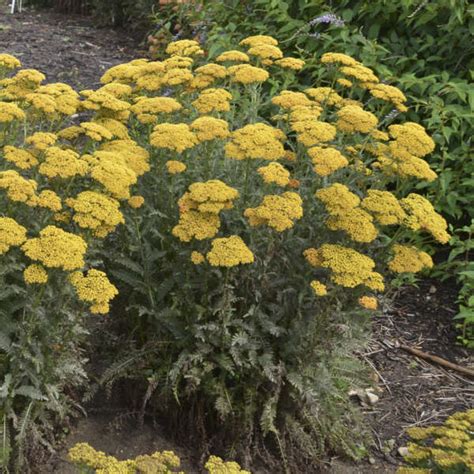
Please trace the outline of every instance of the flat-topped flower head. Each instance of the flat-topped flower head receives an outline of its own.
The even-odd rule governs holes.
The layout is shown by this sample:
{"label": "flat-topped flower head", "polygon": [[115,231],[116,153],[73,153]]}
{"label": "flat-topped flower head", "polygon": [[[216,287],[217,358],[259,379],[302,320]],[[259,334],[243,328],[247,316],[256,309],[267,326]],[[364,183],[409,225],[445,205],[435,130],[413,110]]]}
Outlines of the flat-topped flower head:
{"label": "flat-topped flower head", "polygon": [[4,171],[0,171],[0,189],[6,190],[6,194],[9,200],[13,202],[22,202],[32,207],[36,206],[37,198],[36,194],[37,182],[23,177],[16,170],[8,170]]}
{"label": "flat-topped flower head", "polygon": [[219,119],[209,116],[201,116],[193,121],[190,125],[190,129],[194,132],[200,142],[211,141],[211,140],[222,139],[226,138],[230,133],[228,124],[225,120]]}
{"label": "flat-topped flower head", "polygon": [[290,180],[290,175],[289,171],[280,164],[276,162],[272,162],[265,166],[261,167],[257,169],[257,171],[263,179],[265,183],[270,184],[275,184],[283,187],[288,185]]}
{"label": "flat-topped flower head", "polygon": [[110,302],[118,293],[117,289],[109,280],[107,276],[104,272],[95,269],[91,269],[84,275],[81,271],[74,272],[69,276],[69,280],[75,289],[80,300],[90,304],[90,311],[94,314],[105,314],[109,312],[109,306]]}
{"label": "flat-topped flower head", "polygon": [[247,54],[237,50],[231,50],[223,52],[216,59],[217,62],[236,62],[240,63],[249,62],[249,57]]}
{"label": "flat-topped flower head", "polygon": [[180,174],[184,172],[187,168],[186,164],[180,161],[176,160],[168,160],[165,164],[168,173],[172,175]]}
{"label": "flat-topped flower head", "polygon": [[398,146],[402,147],[409,153],[418,157],[423,157],[433,151],[435,147],[435,144],[433,140],[426,132],[422,126],[412,122],[407,122],[400,125],[392,125],[388,127],[390,136],[396,140]]}
{"label": "flat-topped flower head", "polygon": [[229,209],[233,207],[233,201],[238,198],[239,192],[235,189],[231,187],[219,180],[210,180],[206,182],[197,182],[190,185],[188,190],[178,202],[182,213],[188,210],[196,210],[200,212],[217,214],[224,209]]}
{"label": "flat-topped flower head", "polygon": [[42,265],[38,264],[31,264],[23,270],[23,275],[24,281],[28,284],[44,284],[48,282],[48,274],[46,270]]}
{"label": "flat-topped flower head", "polygon": [[26,116],[23,110],[14,103],[4,102],[0,101],[0,124],[9,123],[15,121],[20,121],[25,120]]}
{"label": "flat-topped flower head", "polygon": [[367,191],[367,196],[361,201],[361,207],[370,213],[379,224],[384,225],[390,225],[401,224],[407,217],[405,212],[395,195],[387,191],[377,190],[371,190],[373,189]]}
{"label": "flat-topped flower head", "polygon": [[302,199],[296,192],[286,192],[281,195],[268,195],[264,196],[262,203],[255,208],[247,208],[243,215],[249,219],[249,224],[254,227],[264,225],[274,228],[277,232],[282,232],[294,226],[296,220],[300,219],[303,215]]}
{"label": "flat-topped flower head", "polygon": [[320,176],[328,176],[338,170],[347,166],[349,162],[345,156],[338,150],[334,148],[316,146],[308,149],[308,154],[311,158],[314,166],[314,171]]}
{"label": "flat-topped flower head", "polygon": [[193,40],[184,39],[186,40],[180,40],[169,43],[166,49],[166,53],[172,56],[199,56],[204,54],[204,51],[200,47],[198,41]]}
{"label": "flat-topped flower head", "polygon": [[41,230],[38,237],[29,239],[22,245],[22,249],[26,256],[33,260],[41,263],[48,268],[59,268],[68,271],[82,268],[85,264],[84,259],[87,248],[87,244],[81,237],[50,225]]}
{"label": "flat-topped flower head", "polygon": [[18,168],[23,170],[27,170],[32,168],[36,166],[39,162],[36,156],[30,152],[24,149],[8,145],[3,148],[4,158],[7,161],[13,164]]}
{"label": "flat-topped flower head", "polygon": [[2,68],[10,70],[16,69],[20,67],[21,67],[21,62],[15,57],[9,54],[3,53],[1,54],[0,55],[0,69]]}
{"label": "flat-topped flower head", "polygon": [[360,306],[366,309],[372,310],[376,310],[378,307],[378,302],[376,298],[374,297],[367,296],[363,296],[358,299],[358,301]]}
{"label": "flat-topped flower head", "polygon": [[87,162],[82,159],[75,151],[68,149],[63,149],[57,146],[53,146],[46,149],[44,153],[44,161],[38,166],[39,173],[50,178],[71,178],[75,176],[85,176],[89,170],[89,166]]}
{"label": "flat-topped flower head", "polygon": [[207,261],[213,266],[226,267],[233,267],[242,264],[249,264],[254,262],[254,255],[241,238],[237,235],[233,235],[225,238],[216,238],[211,243],[211,249],[206,256]]}
{"label": "flat-topped flower head", "polygon": [[331,106],[339,104],[343,99],[335,90],[330,87],[317,87],[315,88],[309,88],[304,91],[307,95],[315,101],[323,105]]}
{"label": "flat-topped flower head", "polygon": [[295,92],[287,90],[283,90],[285,91],[281,91],[279,95],[273,97],[271,101],[274,104],[284,109],[291,109],[297,106],[311,106],[315,103],[309,99],[304,93],[299,92]]}
{"label": "flat-topped flower head", "polygon": [[344,231],[352,241],[363,243],[369,243],[376,239],[378,235],[377,229],[373,224],[373,219],[371,215],[362,209],[358,208],[352,208],[339,213],[333,213],[329,215],[325,222],[329,229],[335,231]]}
{"label": "flat-topped flower head", "polygon": [[388,263],[388,266],[390,270],[396,273],[416,273],[433,267],[433,261],[429,254],[413,246],[396,244],[392,248],[393,256]]}
{"label": "flat-topped flower head", "polygon": [[278,41],[274,38],[270,36],[266,35],[253,35],[255,36],[251,36],[247,37],[240,41],[239,45],[251,47],[259,45],[269,45],[276,46],[278,45]]}
{"label": "flat-topped flower head", "polygon": [[226,90],[221,88],[209,88],[209,89],[202,90],[197,99],[192,102],[192,104],[200,114],[207,114],[213,112],[226,112],[230,110],[230,102],[232,98],[232,94]]}
{"label": "flat-topped flower head", "polygon": [[362,285],[376,291],[383,291],[384,287],[383,278],[381,274],[374,272],[375,262],[370,258],[360,253],[353,249],[339,245],[331,244],[323,244],[319,249],[312,248],[305,250],[304,255],[307,261],[314,267],[326,268],[331,271],[331,280],[335,283],[344,287],[353,288]]}
{"label": "flat-topped flower head", "polygon": [[332,141],[336,136],[337,131],[335,126],[331,124],[317,120],[306,120],[302,121],[296,121],[291,124],[291,129],[297,133],[297,141],[307,147],[310,147]]}
{"label": "flat-topped flower head", "polygon": [[226,157],[237,160],[252,159],[261,159],[273,161],[283,158],[285,153],[282,142],[286,137],[281,130],[262,123],[253,124],[247,125],[231,133],[230,140],[225,147],[225,153]]}
{"label": "flat-topped flower head", "polygon": [[198,139],[195,133],[193,133],[188,125],[184,123],[175,124],[171,123],[162,123],[155,126],[154,130],[150,136],[150,143],[157,148],[163,148],[176,151],[181,153],[187,149],[191,148],[199,143]]}
{"label": "flat-topped flower head", "polygon": [[297,58],[288,57],[284,57],[284,58],[279,59],[274,62],[275,65],[283,69],[287,69],[296,71],[300,71],[305,65],[305,61],[302,60]]}
{"label": "flat-topped flower head", "polygon": [[374,129],[378,125],[378,120],[376,116],[370,112],[364,110],[360,107],[352,105],[346,105],[337,112],[338,119],[336,125],[339,130],[349,133],[357,132],[364,133],[368,133]]}
{"label": "flat-topped flower head", "polygon": [[6,253],[11,247],[18,246],[22,245],[26,240],[26,228],[19,224],[13,219],[8,217],[0,217],[0,255]]}
{"label": "flat-topped flower head", "polygon": [[330,52],[322,55],[321,60],[322,64],[339,64],[347,66],[355,66],[361,63],[350,56],[340,53]]}
{"label": "flat-topped flower head", "polygon": [[335,183],[327,187],[318,190],[315,194],[316,198],[323,202],[329,214],[338,214],[346,212],[357,207],[360,203],[360,198],[355,193],[351,192],[346,185],[339,183]]}
{"label": "flat-topped flower head", "polygon": [[269,77],[269,73],[264,69],[246,64],[228,67],[228,71],[232,82],[244,84],[244,85],[260,83],[265,82]]}
{"label": "flat-topped flower head", "polygon": [[172,234],[180,240],[184,242],[190,242],[192,239],[201,240],[212,238],[216,235],[220,227],[220,223],[219,216],[214,213],[205,213],[193,210],[188,210],[188,211],[180,214],[179,222],[172,230]]}

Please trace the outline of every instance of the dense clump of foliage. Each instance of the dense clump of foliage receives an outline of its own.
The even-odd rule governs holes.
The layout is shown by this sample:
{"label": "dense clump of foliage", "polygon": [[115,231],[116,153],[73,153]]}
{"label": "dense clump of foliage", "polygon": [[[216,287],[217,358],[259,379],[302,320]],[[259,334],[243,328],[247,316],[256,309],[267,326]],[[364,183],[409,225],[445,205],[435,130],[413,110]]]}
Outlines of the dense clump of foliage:
{"label": "dense clump of foliage", "polygon": [[400,119],[408,110],[405,96],[397,87],[383,83],[374,71],[348,55],[330,52],[321,56],[315,83],[305,87],[297,77],[306,68],[303,59],[285,56],[276,39],[261,34],[244,39],[240,46],[208,58],[198,42],[187,40],[170,43],[160,61],[140,59],[111,68],[102,78],[103,87],[78,93],[63,83],[43,84],[44,76],[36,70],[20,70],[17,58],[1,54],[0,111],[1,143],[0,196],[4,210],[0,220],[0,257],[2,261],[2,396],[3,464],[15,459],[21,465],[23,452],[35,440],[47,445],[50,426],[64,419],[75,399],[68,395],[84,381],[79,336],[85,333],[84,313],[106,314],[119,290],[121,309],[113,313],[115,344],[102,382],[110,389],[117,380],[132,379],[143,389],[141,417],[148,413],[163,413],[176,429],[198,439],[203,448],[224,451],[248,464],[260,457],[275,469],[305,470],[329,450],[356,457],[363,453],[363,432],[354,429],[357,414],[348,401],[349,389],[364,384],[362,365],[352,355],[365,342],[368,318],[394,276],[397,281],[433,266],[431,257],[419,247],[426,241],[448,242],[447,223],[416,187],[437,178],[425,159],[436,145],[421,125]]}
{"label": "dense clump of foliage", "polygon": [[[469,226],[473,218],[474,183],[472,179],[474,167],[471,157],[474,95],[471,87],[473,64],[473,45],[470,38],[474,22],[474,11],[466,0],[446,0],[435,2],[420,2],[413,0],[403,2],[352,0],[336,2],[298,0],[269,2],[265,0],[247,1],[226,0],[222,2],[203,2],[200,8],[179,7],[180,15],[176,10],[168,23],[156,15],[157,30],[150,49],[155,52],[156,43],[170,37],[170,33],[179,35],[183,34],[209,39],[211,53],[216,53],[227,48],[247,34],[272,34],[279,38],[283,49],[289,51],[304,51],[309,58],[302,81],[310,85],[320,73],[318,58],[327,51],[337,51],[355,55],[389,81],[395,81],[401,85],[412,106],[407,115],[408,119],[418,123],[423,122],[435,141],[436,148],[429,158],[430,164],[438,174],[438,179],[419,186],[428,192],[437,210],[448,216],[454,228]],[[459,297],[460,311],[457,317],[462,331],[461,342],[471,346],[474,317],[473,301],[469,298],[474,278],[471,270],[464,262],[470,259],[469,251],[460,256],[457,245],[451,255],[457,257],[456,262],[439,268],[443,278],[450,278],[454,269],[462,288]],[[189,24],[192,28],[182,29],[182,24]],[[459,231],[466,239],[469,233]]]}

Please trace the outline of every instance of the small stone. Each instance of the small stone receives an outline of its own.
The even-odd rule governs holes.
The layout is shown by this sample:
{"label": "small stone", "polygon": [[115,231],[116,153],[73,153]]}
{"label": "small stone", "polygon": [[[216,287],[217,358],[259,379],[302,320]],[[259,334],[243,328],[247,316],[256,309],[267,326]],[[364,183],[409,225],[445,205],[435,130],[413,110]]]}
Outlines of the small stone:
{"label": "small stone", "polygon": [[435,286],[433,285],[431,285],[429,289],[429,293],[433,294],[437,292],[437,290]]}
{"label": "small stone", "polygon": [[409,453],[409,451],[407,447],[399,447],[398,450],[397,449],[399,455],[403,457],[407,456]]}
{"label": "small stone", "polygon": [[369,463],[373,465],[373,463],[374,465],[376,461],[373,457],[369,457],[368,460]]}
{"label": "small stone", "polygon": [[368,391],[366,393],[366,398],[369,404],[373,406],[374,405],[379,401],[379,397],[372,392]]}

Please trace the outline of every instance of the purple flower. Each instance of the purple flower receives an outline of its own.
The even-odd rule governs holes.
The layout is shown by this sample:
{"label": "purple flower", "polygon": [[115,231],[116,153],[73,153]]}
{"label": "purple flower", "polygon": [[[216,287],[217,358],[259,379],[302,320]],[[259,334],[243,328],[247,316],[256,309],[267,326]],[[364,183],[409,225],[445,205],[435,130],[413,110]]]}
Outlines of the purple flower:
{"label": "purple flower", "polygon": [[309,23],[310,26],[314,26],[318,24],[331,24],[337,27],[344,27],[345,23],[344,22],[341,18],[334,14],[330,13],[326,13],[326,14],[321,15],[312,19]]}

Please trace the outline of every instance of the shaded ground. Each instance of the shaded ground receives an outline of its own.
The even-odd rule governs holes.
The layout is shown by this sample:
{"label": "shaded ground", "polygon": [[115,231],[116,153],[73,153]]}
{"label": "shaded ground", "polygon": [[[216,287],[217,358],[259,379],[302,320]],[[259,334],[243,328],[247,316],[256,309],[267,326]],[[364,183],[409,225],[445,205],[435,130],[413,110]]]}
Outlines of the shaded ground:
{"label": "shaded ground", "polygon": [[[375,445],[371,452],[371,463],[348,464],[336,459],[328,462],[327,472],[337,474],[394,473],[400,460],[396,449],[406,443],[403,432],[407,427],[427,425],[440,422],[453,412],[474,406],[474,384],[459,374],[425,362],[397,348],[398,343],[411,345],[464,366],[473,366],[472,353],[456,345],[456,335],[452,328],[452,318],[456,311],[455,305],[456,289],[445,283],[425,281],[417,288],[402,289],[394,304],[375,320],[373,338],[366,353],[360,355],[374,368],[374,379],[377,380],[379,401],[370,407],[364,407],[374,435]],[[111,66],[143,55],[135,40],[122,31],[94,28],[89,18],[57,15],[47,12],[26,12],[12,16],[6,13],[6,5],[0,1],[0,52],[7,52],[20,58],[24,66],[36,68],[47,74],[49,80],[66,82],[78,89],[98,86],[101,73]],[[121,458],[126,458],[159,450],[172,449],[181,456],[186,472],[193,473],[198,472],[186,450],[172,445],[158,427],[147,426],[140,428],[131,420],[120,416],[120,411],[109,407],[91,411],[88,418],[81,420],[66,439],[65,447],[81,441],[87,441],[96,448]],[[50,473],[67,474],[75,472],[65,461],[65,448],[44,467],[35,466],[33,471],[42,474]]]}
{"label": "shaded ground", "polygon": [[10,16],[5,0],[0,0],[0,52],[7,52],[16,56],[21,60],[24,68],[34,68],[46,74],[48,82],[65,82],[79,90],[98,86],[100,77],[105,70],[116,64],[130,60],[143,54],[139,49],[137,40],[129,36],[124,30],[100,29],[94,28],[90,18],[74,15],[63,15],[45,11],[38,12],[27,10]]}

